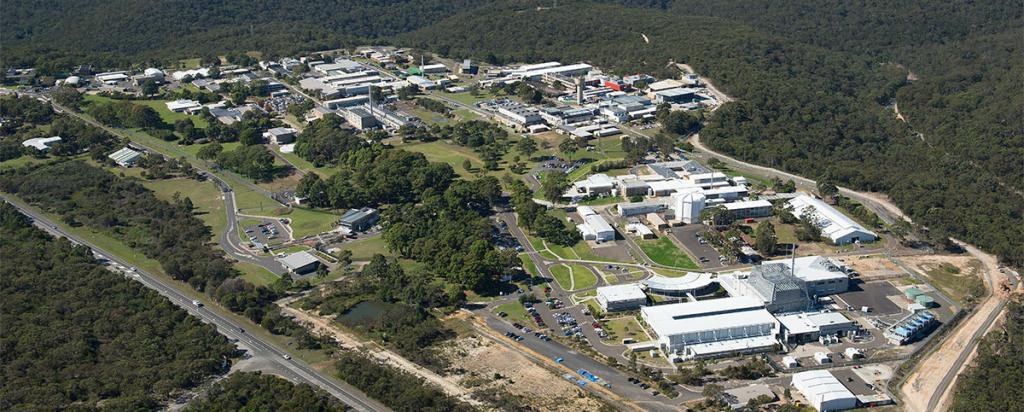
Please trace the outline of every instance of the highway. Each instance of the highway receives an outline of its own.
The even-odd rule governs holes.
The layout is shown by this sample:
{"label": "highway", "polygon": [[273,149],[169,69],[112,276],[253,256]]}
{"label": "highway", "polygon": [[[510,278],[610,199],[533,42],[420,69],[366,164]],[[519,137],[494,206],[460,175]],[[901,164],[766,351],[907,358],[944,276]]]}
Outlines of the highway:
{"label": "highway", "polygon": [[[249,349],[253,357],[260,357],[274,362],[279,375],[293,381],[310,384],[321,388],[357,411],[385,411],[389,409],[349,385],[331,380],[302,361],[292,358],[283,350],[272,343],[245,332],[241,324],[220,313],[222,309],[203,306],[197,307],[192,303],[192,291],[184,292],[150,273],[136,268],[131,277],[166,297],[172,302],[205,322],[215,325],[220,333],[231,339],[237,340],[239,344]],[[65,231],[44,216],[6,196],[0,195],[7,202],[18,208],[20,212],[34,219],[37,225],[53,235],[64,237],[76,243],[90,247],[96,255],[128,268],[134,268],[131,264],[85,240]]]}

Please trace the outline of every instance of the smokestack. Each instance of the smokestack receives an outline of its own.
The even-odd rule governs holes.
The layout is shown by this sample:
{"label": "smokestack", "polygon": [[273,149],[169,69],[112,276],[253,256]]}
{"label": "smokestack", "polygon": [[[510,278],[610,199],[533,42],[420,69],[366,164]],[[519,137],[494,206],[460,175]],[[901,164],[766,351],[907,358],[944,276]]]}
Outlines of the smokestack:
{"label": "smokestack", "polygon": [[576,78],[576,88],[577,100],[577,104],[581,106],[584,104],[584,91],[582,78]]}

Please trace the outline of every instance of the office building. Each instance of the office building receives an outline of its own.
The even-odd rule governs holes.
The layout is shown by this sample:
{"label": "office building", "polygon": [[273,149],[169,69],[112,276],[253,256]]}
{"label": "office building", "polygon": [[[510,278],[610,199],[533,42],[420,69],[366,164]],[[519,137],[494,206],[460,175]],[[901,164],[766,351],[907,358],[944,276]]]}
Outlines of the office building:
{"label": "office building", "polygon": [[603,311],[608,312],[630,310],[639,308],[647,303],[647,296],[637,284],[624,284],[622,285],[600,287],[596,289],[596,298]]}
{"label": "office building", "polygon": [[645,307],[641,308],[641,316],[655,334],[661,350],[668,354],[677,354],[685,359],[702,358],[757,352],[772,349],[777,343],[775,336],[779,329],[777,320],[764,307],[757,299],[746,297],[731,297],[700,301]]}

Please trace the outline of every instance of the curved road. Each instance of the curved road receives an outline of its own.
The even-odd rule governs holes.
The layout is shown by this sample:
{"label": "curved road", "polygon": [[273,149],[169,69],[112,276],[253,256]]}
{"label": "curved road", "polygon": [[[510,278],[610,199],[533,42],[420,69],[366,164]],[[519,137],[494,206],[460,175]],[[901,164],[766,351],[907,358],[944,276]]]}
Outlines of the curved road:
{"label": "curved road", "polygon": [[[192,293],[184,292],[142,269],[134,269],[132,277],[144,285],[156,291],[201,320],[215,325],[220,333],[249,348],[253,355],[273,362],[281,375],[291,380],[318,386],[358,411],[384,411],[389,409],[347,384],[336,382],[324,376],[304,362],[290,357],[287,352],[256,336],[246,333],[240,323],[220,313],[223,309],[192,305]],[[129,263],[85,240],[65,231],[47,218],[27,207],[4,196],[0,195],[5,201],[19,209],[20,212],[30,217],[47,232],[73,241],[91,248],[95,254],[127,268],[133,268]]]}

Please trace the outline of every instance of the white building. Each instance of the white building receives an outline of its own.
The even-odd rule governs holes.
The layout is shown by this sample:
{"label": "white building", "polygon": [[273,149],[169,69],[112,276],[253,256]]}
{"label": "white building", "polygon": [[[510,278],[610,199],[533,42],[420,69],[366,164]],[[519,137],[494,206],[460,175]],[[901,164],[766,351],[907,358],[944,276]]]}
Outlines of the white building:
{"label": "white building", "polygon": [[299,275],[311,272],[317,269],[321,263],[315,256],[306,251],[302,251],[290,254],[283,258],[279,259],[279,262],[291,273]]}
{"label": "white building", "polygon": [[740,219],[766,217],[771,215],[773,210],[773,205],[767,200],[760,199],[758,200],[740,201],[728,203],[722,205],[725,209],[729,211],[731,215],[734,219]]}
{"label": "white building", "polygon": [[792,275],[804,282],[804,286],[810,296],[821,296],[838,293],[847,292],[849,285],[849,276],[836,264],[830,258],[819,256],[808,256],[792,259],[781,259],[762,262],[763,265],[779,264],[791,269]]}
{"label": "white building", "polygon": [[584,240],[591,240],[600,242],[605,241],[613,241],[615,238],[615,230],[607,222],[604,218],[594,211],[591,207],[585,206],[581,206],[577,208],[577,212],[583,220],[583,223],[577,225],[577,229],[581,234]]}
{"label": "white building", "polygon": [[294,142],[296,136],[297,130],[292,128],[276,127],[268,130],[267,132],[263,133],[264,138],[276,145],[288,144]]}
{"label": "white building", "polygon": [[846,387],[827,370],[813,370],[794,374],[792,378],[792,384],[815,408],[822,412],[838,411],[856,408],[857,399],[850,390]]}
{"label": "white building", "polygon": [[625,224],[625,228],[627,232],[641,239],[654,239],[655,235],[653,231],[648,227],[644,224],[640,222],[634,222]]}
{"label": "white building", "polygon": [[126,147],[119,150],[107,156],[119,165],[119,166],[127,168],[132,166],[142,157],[142,153]]}
{"label": "white building", "polygon": [[821,230],[822,235],[828,238],[835,244],[844,244],[856,242],[867,242],[877,240],[877,235],[851,219],[821,200],[807,195],[801,195],[792,199],[787,203],[792,207],[794,215],[800,217],[806,217],[814,222]]}
{"label": "white building", "polygon": [[615,182],[608,175],[601,173],[590,175],[585,179],[574,183],[569,190],[569,197],[573,198],[581,196],[598,196],[611,195],[615,186]]}
{"label": "white building", "polygon": [[31,147],[39,151],[46,151],[50,149],[51,144],[61,141],[63,139],[59,136],[51,136],[53,137],[39,138],[34,138],[28,139],[22,142],[23,147]]}
{"label": "white building", "polygon": [[660,295],[673,296],[684,296],[688,294],[701,294],[711,291],[717,284],[715,276],[711,273],[695,272],[690,272],[683,276],[679,277],[667,277],[659,275],[654,275],[649,278],[642,281],[647,287],[649,291]]}
{"label": "white building", "polygon": [[783,342],[796,343],[803,343],[818,340],[820,336],[843,336],[858,329],[857,324],[839,312],[812,312],[787,315],[777,317],[781,324],[782,330],[781,334]]}
{"label": "white building", "polygon": [[687,224],[700,223],[700,216],[705,206],[706,197],[698,191],[675,195],[672,200],[673,204],[673,210],[675,214],[675,218]]}
{"label": "white building", "polygon": [[447,72],[448,70],[446,66],[442,64],[428,64],[419,68],[423,74],[442,74]]}
{"label": "white building", "polygon": [[556,63],[556,66],[538,68],[519,72],[516,74],[521,78],[525,80],[536,80],[546,75],[557,75],[570,77],[583,75],[589,72],[593,68],[590,64],[581,63],[563,66]]}
{"label": "white building", "polygon": [[775,337],[779,329],[778,321],[766,310],[759,300],[747,297],[732,297],[700,301],[645,307],[641,308],[641,316],[656,335],[661,349],[666,353],[674,353],[680,355],[685,359],[702,358],[754,352],[769,350],[777,344]]}
{"label": "white building", "polygon": [[605,312],[610,312],[628,310],[639,308],[647,303],[647,296],[637,284],[625,284],[621,285],[601,287],[596,289],[596,297],[599,304]]}
{"label": "white building", "polygon": [[166,103],[167,108],[173,112],[183,112],[200,109],[203,106],[198,102],[193,100],[183,99],[178,100],[170,101]]}

